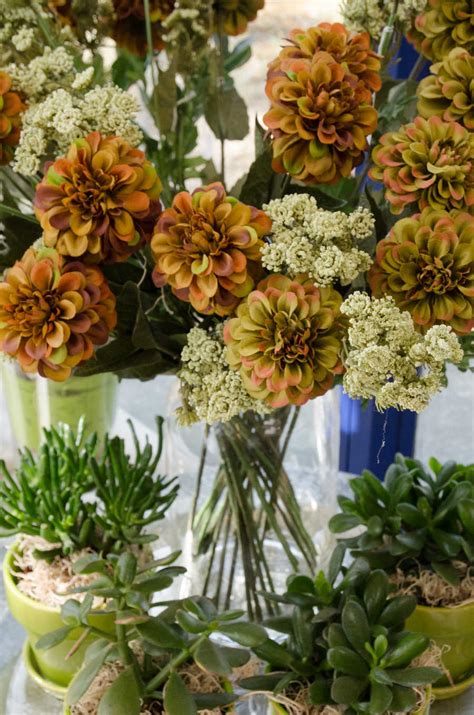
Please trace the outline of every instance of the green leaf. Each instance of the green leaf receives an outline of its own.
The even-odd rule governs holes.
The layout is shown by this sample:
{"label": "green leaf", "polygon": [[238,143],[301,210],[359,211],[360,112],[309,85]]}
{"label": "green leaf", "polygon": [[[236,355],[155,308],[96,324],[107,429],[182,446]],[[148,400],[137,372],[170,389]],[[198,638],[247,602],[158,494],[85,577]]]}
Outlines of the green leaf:
{"label": "green leaf", "polygon": [[246,63],[250,59],[252,51],[249,39],[245,38],[244,40],[240,41],[226,57],[224,61],[224,67],[226,72],[229,73]]}
{"label": "green leaf", "polygon": [[349,600],[345,605],[342,611],[341,622],[346,636],[351,644],[361,655],[365,656],[366,652],[364,646],[366,642],[370,642],[370,629],[366,613],[360,604],[354,600]]}
{"label": "green leaf", "polygon": [[369,670],[367,663],[362,657],[349,648],[338,646],[340,647],[330,648],[327,653],[327,660],[332,667],[344,674],[353,676],[357,678],[364,678],[368,676]]}
{"label": "green leaf", "polygon": [[268,636],[266,631],[263,627],[256,624],[246,623],[235,623],[233,624],[223,624],[219,626],[219,632],[229,637],[237,643],[244,646],[253,648],[259,646],[267,640]]}
{"label": "green leaf", "polygon": [[388,686],[377,683],[371,683],[371,693],[369,707],[369,711],[371,715],[382,715],[388,712],[392,699],[392,691]]}
{"label": "green leaf", "polygon": [[223,709],[226,705],[230,705],[238,699],[238,695],[234,693],[229,693],[225,692],[223,693],[194,693],[193,697],[199,711],[204,710],[208,711],[211,710],[217,712],[226,712],[228,711]]}
{"label": "green leaf", "polygon": [[218,139],[222,137],[229,140],[241,140],[245,138],[249,131],[249,123],[246,104],[233,85],[224,89],[220,92],[210,91],[206,96],[204,104],[204,116],[210,128]]}
{"label": "green leaf", "polygon": [[141,708],[141,704],[140,691],[134,673],[133,668],[129,667],[122,672],[118,676],[107,689],[100,702],[98,710],[98,715],[139,715]]}
{"label": "green leaf", "polygon": [[169,67],[165,70],[159,69],[159,81],[155,89],[155,96],[151,99],[156,101],[156,105],[158,109],[158,125],[161,133],[165,135],[169,133],[173,129],[176,113],[177,92],[176,79],[176,65],[174,61],[171,61]]}
{"label": "green leaf", "polygon": [[328,580],[332,586],[340,573],[346,550],[345,546],[340,542],[334,549],[329,562],[328,571]]}
{"label": "green leaf", "polygon": [[219,646],[221,651],[223,653],[233,669],[235,668],[239,668],[246,664],[249,660],[251,656],[249,651],[239,648],[235,648],[227,646]]}
{"label": "green leaf", "polygon": [[165,589],[172,585],[173,581],[172,577],[164,575],[164,576],[158,574],[147,578],[146,578],[139,582],[134,584],[134,589],[140,593],[149,594],[157,592]]}
{"label": "green leaf", "polygon": [[301,609],[295,608],[293,611],[292,621],[293,625],[293,632],[298,652],[298,656],[301,658],[309,658],[313,651],[313,632],[312,625],[307,616]]}
{"label": "green leaf", "polygon": [[161,648],[180,649],[185,647],[186,643],[175,626],[167,624],[158,617],[155,617],[144,623],[136,625],[137,630],[144,639]]}
{"label": "green leaf", "polygon": [[74,573],[82,574],[99,573],[104,573],[106,568],[106,563],[104,559],[100,559],[94,554],[87,554],[75,560],[72,566]]}
{"label": "green leaf", "polygon": [[74,626],[64,626],[56,630],[43,635],[38,640],[35,645],[35,648],[42,650],[46,650],[60,644],[64,641],[74,628]]}
{"label": "green leaf", "polygon": [[408,712],[414,711],[417,701],[417,697],[415,691],[410,688],[408,688],[397,686],[392,686],[392,698],[391,707],[395,713]]}
{"label": "green leaf", "polygon": [[112,65],[112,79],[115,85],[124,90],[128,89],[131,85],[143,77],[144,73],[144,59],[141,58],[123,49],[119,49],[117,58]]}
{"label": "green leaf", "polygon": [[137,559],[131,552],[125,552],[121,554],[117,563],[118,575],[121,581],[124,585],[129,586],[133,583],[137,570]]}
{"label": "green leaf", "polygon": [[444,562],[432,562],[431,565],[435,572],[439,574],[442,578],[450,584],[454,586],[458,586],[460,582],[460,575],[456,568],[452,564]]}
{"label": "green leaf", "polygon": [[182,678],[176,672],[172,672],[164,688],[164,707],[168,715],[198,715],[197,707]]}
{"label": "green leaf", "polygon": [[334,533],[341,533],[349,530],[361,524],[361,520],[358,516],[350,514],[335,514],[329,521],[329,526],[330,530]]}
{"label": "green leaf", "polygon": [[331,701],[331,683],[328,681],[322,679],[318,679],[310,685],[308,693],[309,697],[309,703],[316,705],[321,705],[326,704]]}
{"label": "green leaf", "polygon": [[81,603],[74,599],[68,599],[61,607],[61,619],[69,626],[77,626],[81,624]]}
{"label": "green leaf", "polygon": [[208,628],[207,623],[205,623],[192,614],[182,610],[178,610],[176,614],[176,618],[180,626],[186,631],[190,633],[197,634],[204,632]]}
{"label": "green leaf", "polygon": [[392,686],[393,682],[387,672],[380,668],[374,667],[371,671],[371,679],[375,682],[385,685]]}
{"label": "green leaf", "polygon": [[342,676],[334,679],[331,688],[331,696],[334,701],[339,704],[349,705],[356,702],[366,686],[367,682],[348,676]]}
{"label": "green leaf", "polygon": [[88,661],[74,677],[69,686],[65,700],[66,705],[72,705],[79,701],[88,689],[104,663],[108,650],[104,648],[97,656]]}
{"label": "green leaf", "polygon": [[436,682],[442,675],[442,671],[436,668],[428,667],[413,667],[415,668],[397,669],[390,669],[386,671],[394,683],[408,687],[416,687],[425,685],[429,685]]}
{"label": "green leaf", "polygon": [[379,570],[372,572],[367,582],[366,588],[364,590],[363,597],[369,619],[372,623],[376,622],[386,604],[387,598],[389,591],[389,583],[385,572]]}
{"label": "green leaf", "polygon": [[402,625],[413,612],[415,610],[417,602],[415,596],[399,596],[390,600],[386,607],[384,609],[379,619],[379,623],[387,627],[390,627]]}
{"label": "green leaf", "polygon": [[299,575],[293,575],[288,578],[287,587],[287,591],[290,593],[296,593],[309,594],[313,595],[315,592],[315,585],[313,580],[307,576]]}
{"label": "green leaf", "polygon": [[474,535],[474,499],[465,498],[458,503],[458,510],[459,516],[464,527],[469,534]]}
{"label": "green leaf", "polygon": [[274,173],[272,167],[272,159],[271,150],[268,144],[267,144],[264,152],[257,156],[250,168],[245,178],[241,183],[241,187],[237,197],[241,201],[258,207],[268,202],[271,197],[271,185],[274,178]]}
{"label": "green leaf", "polygon": [[337,623],[333,623],[328,626],[327,633],[327,639],[328,643],[331,648],[335,648],[340,646],[349,648],[350,644],[344,633],[344,631],[341,625]]}
{"label": "green leaf", "polygon": [[200,667],[209,672],[225,676],[232,672],[232,668],[223,651],[209,639],[207,638],[200,643],[194,653],[194,659]]}
{"label": "green leaf", "polygon": [[421,633],[407,633],[400,641],[387,652],[382,662],[385,668],[400,668],[407,667],[411,662],[415,658],[425,651],[429,644],[429,639]]}
{"label": "green leaf", "polygon": [[265,642],[253,649],[256,655],[276,669],[291,669],[293,660],[291,654],[287,651],[285,647],[269,639],[268,638]]}
{"label": "green leaf", "polygon": [[397,513],[400,515],[404,522],[410,526],[417,528],[421,527],[426,526],[426,519],[424,516],[414,505],[406,503],[398,505],[397,509]]}

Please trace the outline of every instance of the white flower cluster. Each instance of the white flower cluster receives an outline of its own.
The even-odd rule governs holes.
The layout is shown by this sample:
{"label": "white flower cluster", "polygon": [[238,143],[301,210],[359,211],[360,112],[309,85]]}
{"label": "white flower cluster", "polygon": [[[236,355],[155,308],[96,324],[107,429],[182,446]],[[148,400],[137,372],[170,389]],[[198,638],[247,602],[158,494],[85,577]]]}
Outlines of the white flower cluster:
{"label": "white flower cluster", "polygon": [[181,354],[182,367],[179,373],[183,406],[177,410],[178,419],[182,425],[188,425],[201,419],[209,424],[229,421],[233,417],[249,410],[263,414],[272,411],[264,402],[251,398],[244,387],[238,372],[231,369],[225,358],[225,348],[222,332],[224,326],[220,325],[215,331],[210,332],[198,327],[192,328],[187,337],[187,343]]}
{"label": "white flower cluster", "polygon": [[375,398],[377,409],[384,410],[390,407],[420,412],[427,406],[431,398],[443,387],[445,362],[459,363],[463,357],[463,351],[457,338],[448,325],[436,325],[429,329],[425,335],[420,335],[416,330],[410,314],[399,310],[391,296],[378,299],[369,297],[365,292],[355,292],[342,303],[341,311],[349,318],[348,340],[344,362],[346,369],[343,380],[345,392],[354,398],[370,399]]}
{"label": "white flower cluster", "polygon": [[[15,152],[14,170],[23,175],[33,175],[39,170],[46,151],[50,148],[55,156],[65,153],[72,141],[96,130],[102,133],[120,135],[132,145],[137,146],[142,139],[142,133],[133,120],[139,108],[137,101],[134,97],[116,86],[110,85],[102,87],[98,86],[90,90],[84,96],[77,96],[64,89],[57,89],[45,100],[27,109],[23,116],[23,125],[19,144]],[[83,72],[75,78],[81,78]]]}
{"label": "white flower cluster", "polygon": [[[29,0],[0,0],[0,65],[2,69],[5,64],[18,61],[25,62],[43,51],[45,38],[38,22],[38,13],[44,22],[48,22],[50,17],[47,11],[47,4],[44,0],[35,9]],[[74,37],[68,25],[55,27],[56,38],[59,44],[74,44]]]}
{"label": "white flower cluster", "polygon": [[315,198],[307,194],[292,194],[271,202],[263,207],[272,220],[272,231],[269,243],[262,248],[262,263],[269,271],[276,272],[286,271],[293,275],[304,272],[319,286],[324,287],[336,282],[346,285],[351,283],[359,274],[368,270],[371,264],[371,259],[368,253],[357,248],[355,244],[366,239],[372,235],[375,219],[367,209],[359,208],[349,215],[339,212],[333,212],[318,208]]}
{"label": "white flower cluster", "polygon": [[32,104],[41,100],[49,95],[58,88],[66,88],[70,87],[76,76],[74,68],[74,57],[65,47],[61,46],[54,49],[45,47],[42,55],[37,56],[27,63],[16,62],[6,66],[5,71],[9,74],[13,81],[14,88],[22,92],[27,98],[28,103]]}
{"label": "white flower cluster", "polygon": [[[395,0],[346,0],[342,3],[341,10],[344,23],[352,32],[362,32],[367,31],[375,39],[379,39],[384,29],[393,13],[395,5]],[[396,23],[403,32],[407,32],[411,29],[414,20],[417,15],[424,11],[428,4],[428,0],[401,0],[397,3],[396,18]]]}

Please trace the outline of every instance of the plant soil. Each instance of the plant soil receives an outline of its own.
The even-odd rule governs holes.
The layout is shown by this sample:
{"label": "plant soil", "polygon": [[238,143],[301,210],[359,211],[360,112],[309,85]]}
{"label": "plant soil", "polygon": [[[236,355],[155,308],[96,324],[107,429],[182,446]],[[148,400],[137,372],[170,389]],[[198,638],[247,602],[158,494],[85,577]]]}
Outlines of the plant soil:
{"label": "plant soil", "polygon": [[405,573],[401,568],[397,568],[396,572],[390,576],[391,582],[395,584],[399,595],[415,595],[420,604],[435,607],[455,607],[474,602],[474,567],[461,562],[452,563],[458,571],[460,578],[460,583],[456,586],[451,585],[435,572],[427,569],[421,569],[416,573]]}

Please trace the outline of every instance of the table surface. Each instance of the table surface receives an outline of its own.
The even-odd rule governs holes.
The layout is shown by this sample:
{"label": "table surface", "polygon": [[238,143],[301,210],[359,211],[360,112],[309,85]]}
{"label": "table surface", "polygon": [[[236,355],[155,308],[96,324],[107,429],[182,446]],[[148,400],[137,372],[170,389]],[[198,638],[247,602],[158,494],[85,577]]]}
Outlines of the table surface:
{"label": "table surface", "polygon": [[[11,617],[6,606],[3,588],[3,583],[0,583],[0,715],[62,715],[62,705],[58,700],[42,691],[27,675],[21,656],[21,649],[25,638],[24,631]],[[474,687],[468,692],[456,699],[433,704],[430,715],[474,715]],[[0,549],[0,561],[4,559],[5,543]]]}

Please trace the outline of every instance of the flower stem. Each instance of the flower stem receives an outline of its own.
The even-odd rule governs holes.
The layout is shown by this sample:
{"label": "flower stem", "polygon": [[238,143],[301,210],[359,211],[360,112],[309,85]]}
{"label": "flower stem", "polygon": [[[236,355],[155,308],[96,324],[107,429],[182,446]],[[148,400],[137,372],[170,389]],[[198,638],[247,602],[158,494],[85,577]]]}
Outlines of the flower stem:
{"label": "flower stem", "polygon": [[205,632],[195,640],[189,648],[184,649],[174,658],[168,662],[166,666],[146,685],[145,690],[146,693],[151,693],[166,681],[170,674],[189,659],[201,644],[209,638],[209,633]]}

